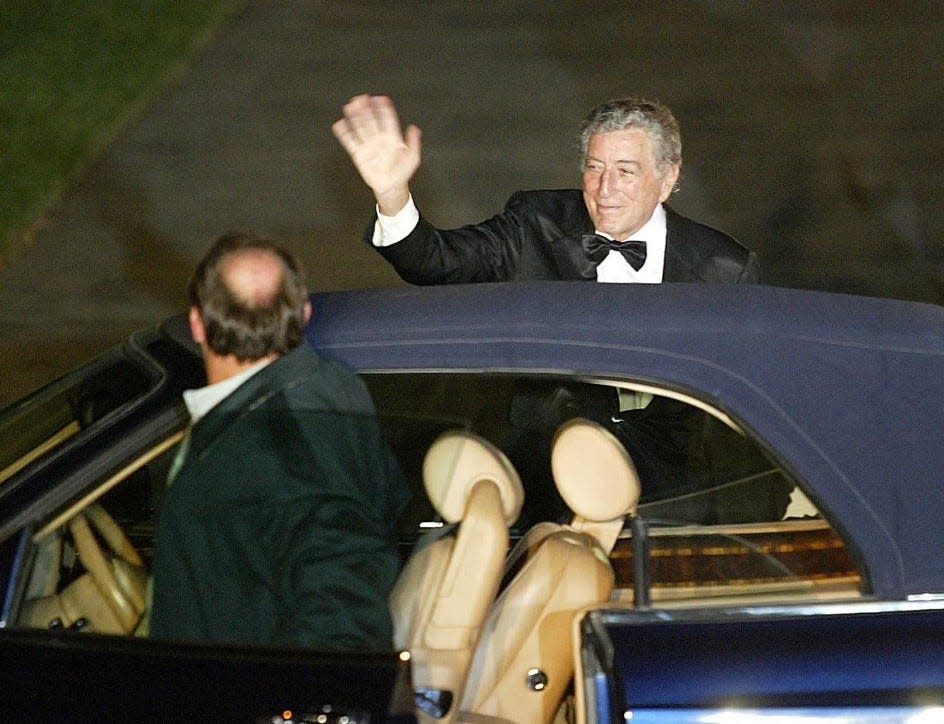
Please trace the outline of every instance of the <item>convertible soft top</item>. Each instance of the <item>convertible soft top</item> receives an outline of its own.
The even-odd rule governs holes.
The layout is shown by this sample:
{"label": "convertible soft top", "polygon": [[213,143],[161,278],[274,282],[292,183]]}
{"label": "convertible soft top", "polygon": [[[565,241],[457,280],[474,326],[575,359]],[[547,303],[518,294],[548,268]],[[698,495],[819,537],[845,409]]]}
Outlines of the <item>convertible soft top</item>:
{"label": "convertible soft top", "polygon": [[697,397],[724,411],[763,442],[861,556],[874,596],[894,598],[944,590],[944,307],[920,303],[749,285],[617,285],[570,282],[526,283],[399,288],[315,295],[309,338],[322,352],[359,370],[428,369],[526,370],[600,375],[662,385]]}

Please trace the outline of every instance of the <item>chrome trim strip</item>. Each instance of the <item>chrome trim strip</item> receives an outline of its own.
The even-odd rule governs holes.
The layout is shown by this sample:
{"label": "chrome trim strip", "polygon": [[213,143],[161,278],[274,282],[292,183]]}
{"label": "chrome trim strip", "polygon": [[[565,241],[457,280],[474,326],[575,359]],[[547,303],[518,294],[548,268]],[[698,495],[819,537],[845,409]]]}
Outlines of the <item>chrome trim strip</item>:
{"label": "chrome trim strip", "polygon": [[910,594],[907,598],[908,601],[925,602],[944,601],[944,593],[924,593],[922,594]]}
{"label": "chrome trim strip", "polygon": [[918,724],[944,721],[944,707],[936,706],[910,706],[846,707],[810,707],[759,709],[755,708],[683,709],[662,710],[656,709],[643,709],[624,712],[624,720],[635,724],[744,724],[756,722],[808,722],[820,724],[831,722],[838,724]]}
{"label": "chrome trim strip", "polygon": [[665,621],[686,621],[721,620],[741,618],[816,616],[843,614],[896,612],[944,609],[944,595],[932,594],[923,594],[926,598],[893,601],[863,600],[836,602],[819,602],[788,604],[769,604],[716,607],[694,607],[639,610],[628,607],[604,606],[596,609],[596,613],[612,620],[622,619],[640,622],[656,620]]}

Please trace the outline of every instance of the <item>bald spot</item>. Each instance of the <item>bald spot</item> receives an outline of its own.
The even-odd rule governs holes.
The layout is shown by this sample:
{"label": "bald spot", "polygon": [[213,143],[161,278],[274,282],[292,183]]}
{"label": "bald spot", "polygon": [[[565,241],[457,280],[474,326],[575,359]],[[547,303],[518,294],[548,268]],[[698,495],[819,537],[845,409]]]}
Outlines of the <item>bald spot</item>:
{"label": "bald spot", "polygon": [[283,269],[280,259],[274,254],[265,250],[248,249],[231,252],[221,262],[221,279],[232,295],[248,308],[254,308],[271,305],[276,297],[281,286]]}

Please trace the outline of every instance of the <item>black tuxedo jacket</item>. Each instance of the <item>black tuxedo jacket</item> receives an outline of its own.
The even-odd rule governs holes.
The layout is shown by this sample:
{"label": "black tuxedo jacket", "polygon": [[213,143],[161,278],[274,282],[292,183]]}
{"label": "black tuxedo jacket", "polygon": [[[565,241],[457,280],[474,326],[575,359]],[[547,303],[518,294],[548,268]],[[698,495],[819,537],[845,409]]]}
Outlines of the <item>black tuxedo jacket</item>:
{"label": "black tuxedo jacket", "polygon": [[[378,249],[405,281],[415,284],[432,284],[538,280],[582,280],[581,268],[586,265],[578,237],[594,230],[580,189],[520,191],[511,196],[503,212],[481,223],[450,230],[435,229],[423,216],[410,235],[395,244]],[[667,233],[663,282],[757,282],[758,268],[756,255],[724,233],[686,218],[666,207]],[[372,223],[367,232],[368,241],[374,232]]]}

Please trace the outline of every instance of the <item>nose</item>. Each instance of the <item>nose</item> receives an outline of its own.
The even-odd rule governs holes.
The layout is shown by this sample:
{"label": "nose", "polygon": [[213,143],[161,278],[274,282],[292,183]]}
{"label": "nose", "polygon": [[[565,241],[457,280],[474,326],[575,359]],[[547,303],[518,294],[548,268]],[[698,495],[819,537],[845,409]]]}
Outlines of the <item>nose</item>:
{"label": "nose", "polygon": [[608,196],[611,190],[611,186],[613,181],[612,176],[612,171],[608,170],[604,170],[599,176],[598,193],[602,196]]}

